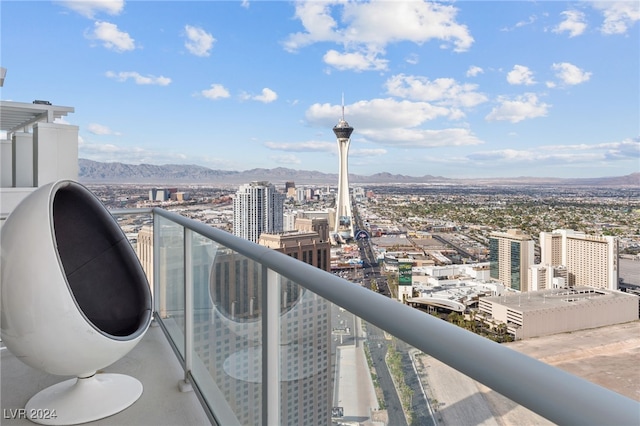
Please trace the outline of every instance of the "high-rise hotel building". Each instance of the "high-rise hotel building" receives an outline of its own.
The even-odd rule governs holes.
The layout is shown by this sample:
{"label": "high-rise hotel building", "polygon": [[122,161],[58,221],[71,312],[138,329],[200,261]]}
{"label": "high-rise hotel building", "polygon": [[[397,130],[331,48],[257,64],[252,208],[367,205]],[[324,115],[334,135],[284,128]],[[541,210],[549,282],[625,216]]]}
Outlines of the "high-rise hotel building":
{"label": "high-rise hotel building", "polygon": [[499,232],[495,232],[491,234],[489,239],[490,259],[490,277],[497,280],[507,287],[517,291],[529,291],[528,279],[529,267],[534,264],[534,242],[532,238],[519,230],[509,230],[505,233]]}
{"label": "high-rise hotel building", "polygon": [[235,195],[233,203],[233,234],[237,236],[257,243],[261,233],[275,233],[283,231],[283,219],[285,194],[281,193],[276,190],[275,186],[267,182],[261,181],[243,185],[239,189]]}
{"label": "high-rise hotel building", "polygon": [[593,236],[571,230],[555,230],[550,233],[546,232],[540,233],[541,265],[562,266],[566,267],[568,286],[586,286],[614,290],[618,289],[618,242],[615,237],[607,236]]}

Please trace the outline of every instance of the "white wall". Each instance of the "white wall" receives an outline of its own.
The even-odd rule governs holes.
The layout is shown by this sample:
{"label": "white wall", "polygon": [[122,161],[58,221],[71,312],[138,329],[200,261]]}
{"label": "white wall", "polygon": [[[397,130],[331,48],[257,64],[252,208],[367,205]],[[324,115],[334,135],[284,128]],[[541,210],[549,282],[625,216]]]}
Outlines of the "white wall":
{"label": "white wall", "polygon": [[0,140],[0,187],[4,188],[11,187],[12,185],[13,166],[12,165],[12,140]]}
{"label": "white wall", "polygon": [[34,186],[41,186],[51,182],[63,179],[67,179],[78,180],[78,127],[73,125],[39,122],[34,127],[33,138],[34,162],[35,166],[33,178]]}
{"label": "white wall", "polygon": [[21,132],[15,132],[12,137],[12,161],[14,166],[12,172],[12,186],[17,187],[33,187],[34,185],[33,179],[34,173],[33,140],[33,136],[31,133]]}
{"label": "white wall", "polygon": [[11,142],[1,141],[0,161],[2,169],[0,175],[2,180],[0,187],[0,215],[3,217],[11,213],[21,201],[38,187],[62,179],[78,180],[78,127],[66,124],[40,122],[33,125],[33,133],[25,132],[17,132],[12,135]]}

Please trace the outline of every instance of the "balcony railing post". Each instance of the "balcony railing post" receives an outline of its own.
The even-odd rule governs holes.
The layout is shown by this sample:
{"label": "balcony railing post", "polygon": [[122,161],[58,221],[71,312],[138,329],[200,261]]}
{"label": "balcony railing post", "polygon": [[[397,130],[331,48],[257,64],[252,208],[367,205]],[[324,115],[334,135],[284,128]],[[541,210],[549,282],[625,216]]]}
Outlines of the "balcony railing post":
{"label": "balcony railing post", "polygon": [[192,370],[193,338],[193,330],[194,326],[193,321],[193,278],[192,255],[192,243],[193,231],[184,227],[184,285],[185,331],[184,335],[185,339],[185,382],[188,382],[188,374]]}
{"label": "balcony railing post", "polygon": [[276,425],[280,424],[280,339],[280,274],[263,266],[262,295],[262,387],[263,396],[262,401],[263,425]]}
{"label": "balcony railing post", "polygon": [[153,240],[152,250],[153,264],[152,266],[153,270],[153,284],[152,282],[153,290],[153,296],[154,310],[157,315],[161,312],[160,303],[165,298],[161,297],[160,288],[160,253],[161,249],[160,244],[160,223],[161,217],[152,210],[153,226],[152,238]]}

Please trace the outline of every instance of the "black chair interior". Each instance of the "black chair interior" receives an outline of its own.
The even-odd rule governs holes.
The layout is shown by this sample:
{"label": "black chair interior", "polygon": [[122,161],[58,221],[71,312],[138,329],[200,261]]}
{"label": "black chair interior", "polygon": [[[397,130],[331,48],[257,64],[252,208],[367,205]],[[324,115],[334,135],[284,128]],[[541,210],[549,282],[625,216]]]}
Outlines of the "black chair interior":
{"label": "black chair interior", "polygon": [[80,310],[96,329],[117,339],[134,338],[145,330],[151,314],[151,296],[148,282],[135,253],[124,233],[115,220],[98,199],[80,184],[71,183],[58,189],[54,196],[53,205],[53,219],[55,240],[59,255],[70,290]]}

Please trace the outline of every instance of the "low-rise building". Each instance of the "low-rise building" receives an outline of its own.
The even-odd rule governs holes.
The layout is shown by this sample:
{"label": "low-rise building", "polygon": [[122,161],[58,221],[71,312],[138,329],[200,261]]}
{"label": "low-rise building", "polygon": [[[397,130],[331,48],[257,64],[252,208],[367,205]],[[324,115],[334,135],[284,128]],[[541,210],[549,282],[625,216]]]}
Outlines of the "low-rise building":
{"label": "low-rise building", "polygon": [[639,316],[639,305],[638,296],[614,290],[600,289],[584,286],[572,288],[552,289],[522,293],[506,293],[500,296],[479,298],[479,310],[486,320],[506,324],[508,332],[514,335],[516,339],[521,339],[611,325],[637,320]]}

